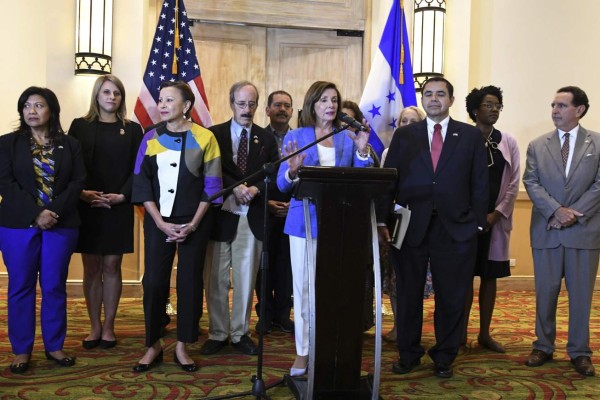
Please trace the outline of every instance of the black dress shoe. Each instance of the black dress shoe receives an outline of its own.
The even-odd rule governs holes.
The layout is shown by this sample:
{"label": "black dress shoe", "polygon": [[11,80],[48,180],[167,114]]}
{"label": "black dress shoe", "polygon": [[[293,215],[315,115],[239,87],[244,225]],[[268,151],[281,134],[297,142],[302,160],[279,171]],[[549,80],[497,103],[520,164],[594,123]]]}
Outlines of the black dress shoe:
{"label": "black dress shoe", "polygon": [[82,347],[85,349],[92,349],[96,347],[100,344],[101,340],[100,337],[99,339],[91,340],[83,340],[82,343]]}
{"label": "black dress shoe", "polygon": [[595,375],[595,369],[593,365],[589,356],[579,356],[574,359],[571,359],[571,363],[574,367],[577,372],[581,375],[591,377]]}
{"label": "black dress shoe", "polygon": [[175,349],[173,353],[174,361],[176,364],[180,365],[181,369],[186,372],[194,372],[198,370],[199,369],[196,363],[186,364],[182,364],[179,360]]}
{"label": "black dress shoe", "polygon": [[406,374],[410,372],[417,366],[421,364],[420,358],[417,358],[408,363],[401,360],[400,359],[392,365],[392,372],[398,374]]}
{"label": "black dress shoe", "polygon": [[295,327],[294,323],[290,318],[284,319],[286,320],[273,321],[273,326],[279,328],[282,332],[289,333],[293,332]]}
{"label": "black dress shoe", "polygon": [[200,350],[200,354],[205,355],[209,355],[217,353],[219,351],[228,344],[228,340],[227,339],[222,341],[210,339],[208,339],[202,346]]}
{"label": "black dress shoe", "polygon": [[240,339],[240,341],[236,343],[232,343],[232,346],[243,353],[247,355],[256,355],[258,351],[257,347],[249,336],[245,335],[243,335]]}
{"label": "black dress shoe", "polygon": [[60,359],[53,357],[46,349],[45,354],[47,360],[55,361],[58,365],[62,366],[67,367],[73,366],[75,363],[75,358],[73,357],[65,357],[61,359]]}
{"label": "black dress shoe", "polygon": [[28,369],[31,356],[32,355],[29,355],[29,359],[25,362],[20,363],[16,364],[11,364],[10,367],[10,371],[14,374],[21,374],[25,373]]}
{"label": "black dress shoe", "polygon": [[434,372],[436,377],[443,378],[448,379],[446,378],[451,378],[453,375],[453,370],[451,364],[443,363],[444,362],[439,362],[434,364]]}
{"label": "black dress shoe", "polygon": [[112,348],[116,346],[117,342],[116,340],[106,340],[102,339],[99,343],[99,347],[103,349],[107,349]]}
{"label": "black dress shoe", "polygon": [[533,349],[530,355],[524,364],[529,367],[538,367],[553,359],[553,354],[548,354],[542,351],[537,349]]}
{"label": "black dress shoe", "polygon": [[259,333],[267,334],[272,332],[272,324],[271,322],[266,320],[260,319],[256,325],[255,328],[256,332]]}
{"label": "black dress shoe", "polygon": [[144,372],[148,371],[151,367],[160,363],[163,361],[163,350],[161,349],[159,353],[149,364],[145,364],[139,363],[133,367],[133,371],[136,372]]}

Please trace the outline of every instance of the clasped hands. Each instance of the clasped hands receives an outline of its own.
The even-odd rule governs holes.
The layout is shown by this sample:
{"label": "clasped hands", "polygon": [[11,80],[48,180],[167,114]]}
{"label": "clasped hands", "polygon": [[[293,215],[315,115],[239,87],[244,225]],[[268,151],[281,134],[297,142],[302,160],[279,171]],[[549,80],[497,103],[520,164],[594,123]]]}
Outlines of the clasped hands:
{"label": "clasped hands", "polygon": [[577,217],[585,215],[575,210],[568,207],[559,207],[554,213],[550,219],[547,225],[547,230],[556,229],[560,229],[568,227],[572,225],[577,222]]}
{"label": "clasped hands", "polygon": [[42,230],[46,230],[50,229],[54,227],[58,221],[59,215],[51,210],[44,209],[36,218],[33,226],[37,227]]}
{"label": "clasped hands", "polygon": [[242,183],[233,189],[233,194],[237,204],[249,205],[252,200],[259,194],[259,189],[255,186],[251,186],[249,187]]}
{"label": "clasped hands", "polygon": [[279,201],[273,200],[268,200],[268,208],[270,212],[273,216],[281,218],[285,218],[287,216],[289,208],[290,203],[288,202]]}
{"label": "clasped hands", "polygon": [[107,193],[106,194],[102,192],[90,190],[82,190],[80,197],[84,202],[89,203],[91,208],[105,208],[110,209],[114,205],[122,203],[126,200],[125,196],[123,194]]}
{"label": "clasped hands", "polygon": [[166,242],[173,242],[180,243],[185,241],[186,237],[194,231],[192,222],[184,224],[175,224],[163,221],[158,227],[161,231],[167,235]]}

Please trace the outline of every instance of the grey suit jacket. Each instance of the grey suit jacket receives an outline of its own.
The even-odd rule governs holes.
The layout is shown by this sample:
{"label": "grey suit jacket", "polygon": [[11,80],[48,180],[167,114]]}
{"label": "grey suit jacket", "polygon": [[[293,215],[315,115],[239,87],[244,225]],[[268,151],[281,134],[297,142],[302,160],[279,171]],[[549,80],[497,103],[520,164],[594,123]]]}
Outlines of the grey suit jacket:
{"label": "grey suit jacket", "polygon": [[[600,134],[587,130],[580,126],[568,177],[566,175],[562,164],[560,140],[557,129],[533,140],[528,146],[526,167],[523,178],[523,182],[533,205],[530,229],[532,248],[555,248],[561,245],[565,247],[580,249],[600,249]],[[546,230],[547,223],[557,209],[562,206],[569,207],[584,214],[576,223],[567,228]]]}

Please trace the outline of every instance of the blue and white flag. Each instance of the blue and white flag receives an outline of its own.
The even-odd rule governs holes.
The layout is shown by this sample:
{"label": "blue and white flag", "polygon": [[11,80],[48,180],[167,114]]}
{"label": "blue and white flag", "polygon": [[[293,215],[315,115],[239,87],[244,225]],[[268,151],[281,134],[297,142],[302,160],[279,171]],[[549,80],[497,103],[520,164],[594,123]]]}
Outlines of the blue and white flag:
{"label": "blue and white flag", "polygon": [[369,141],[379,156],[389,144],[394,131],[399,123],[399,114],[405,106],[417,105],[407,31],[404,11],[400,0],[392,0],[391,8],[374,58],[365,88],[363,92],[359,106],[372,130]]}

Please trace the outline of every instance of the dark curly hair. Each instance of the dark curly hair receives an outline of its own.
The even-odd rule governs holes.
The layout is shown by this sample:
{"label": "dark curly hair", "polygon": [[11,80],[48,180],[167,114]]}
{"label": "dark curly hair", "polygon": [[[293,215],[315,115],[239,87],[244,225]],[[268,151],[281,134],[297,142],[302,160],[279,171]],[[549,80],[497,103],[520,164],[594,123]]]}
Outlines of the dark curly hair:
{"label": "dark curly hair", "polygon": [[476,117],[474,111],[479,108],[483,100],[486,95],[490,95],[494,96],[498,98],[500,104],[503,104],[503,99],[502,90],[498,87],[489,85],[491,86],[480,87],[479,89],[475,88],[467,95],[466,100],[466,108],[470,118],[476,123]]}
{"label": "dark curly hair", "polygon": [[50,112],[50,117],[48,123],[48,138],[53,139],[60,135],[65,134],[60,122],[60,106],[57,97],[53,91],[47,88],[32,86],[24,91],[19,97],[17,107],[19,115],[19,125],[15,131],[21,133],[31,135],[31,128],[26,124],[23,112],[25,104],[31,95],[38,95],[44,98],[48,105]]}

